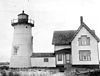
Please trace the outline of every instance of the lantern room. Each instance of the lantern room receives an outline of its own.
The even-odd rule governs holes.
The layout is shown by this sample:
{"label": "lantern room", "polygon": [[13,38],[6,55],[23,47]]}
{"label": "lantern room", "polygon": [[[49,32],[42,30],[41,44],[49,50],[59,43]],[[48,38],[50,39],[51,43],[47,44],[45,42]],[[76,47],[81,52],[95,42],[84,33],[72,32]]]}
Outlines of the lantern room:
{"label": "lantern room", "polygon": [[24,12],[23,10],[21,14],[18,14],[18,22],[21,23],[28,23],[28,15],[24,13]]}
{"label": "lantern room", "polygon": [[31,18],[30,20],[28,15],[24,13],[24,11],[21,12],[23,13],[18,14],[18,19],[13,19],[11,22],[12,26],[14,26],[18,24],[28,24],[32,26],[33,28],[34,24],[34,22]]}

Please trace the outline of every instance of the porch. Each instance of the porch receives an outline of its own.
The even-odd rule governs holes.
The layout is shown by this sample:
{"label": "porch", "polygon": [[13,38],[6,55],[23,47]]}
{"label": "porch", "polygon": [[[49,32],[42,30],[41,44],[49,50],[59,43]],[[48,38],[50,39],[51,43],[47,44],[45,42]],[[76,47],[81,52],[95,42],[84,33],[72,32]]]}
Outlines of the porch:
{"label": "porch", "polygon": [[72,59],[71,54],[71,48],[66,48],[64,49],[63,49],[55,51],[56,59],[55,58],[56,62],[56,66],[58,67],[62,67],[67,69],[71,68],[71,57]]}

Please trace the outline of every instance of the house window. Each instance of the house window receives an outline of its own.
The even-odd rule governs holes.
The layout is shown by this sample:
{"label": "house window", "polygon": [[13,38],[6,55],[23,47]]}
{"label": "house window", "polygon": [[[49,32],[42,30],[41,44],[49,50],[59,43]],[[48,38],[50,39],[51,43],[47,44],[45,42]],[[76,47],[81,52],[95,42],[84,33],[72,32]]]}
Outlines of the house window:
{"label": "house window", "polygon": [[48,58],[44,58],[44,62],[48,62]]}
{"label": "house window", "polygon": [[87,37],[87,35],[83,35],[78,39],[79,45],[79,46],[83,46],[90,45],[90,37]]}
{"label": "house window", "polygon": [[91,54],[90,50],[80,50],[79,53],[79,60],[82,61],[91,61]]}
{"label": "house window", "polygon": [[62,61],[62,54],[58,54],[58,61]]}

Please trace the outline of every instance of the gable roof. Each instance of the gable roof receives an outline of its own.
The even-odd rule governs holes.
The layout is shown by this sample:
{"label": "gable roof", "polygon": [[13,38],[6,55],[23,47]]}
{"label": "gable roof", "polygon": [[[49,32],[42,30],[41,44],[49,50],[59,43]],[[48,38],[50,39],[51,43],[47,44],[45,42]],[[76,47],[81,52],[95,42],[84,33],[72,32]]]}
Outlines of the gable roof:
{"label": "gable roof", "polygon": [[54,53],[32,53],[32,56],[30,57],[54,57],[55,56]]}
{"label": "gable roof", "polygon": [[71,43],[71,42],[75,37],[81,29],[83,27],[87,29],[88,32],[89,30],[89,32],[97,41],[98,43],[100,40],[95,34],[94,30],[92,30],[83,22],[83,18],[81,16],[81,24],[77,30],[73,30],[63,31],[54,31],[53,37],[52,44],[57,45],[66,45]]}
{"label": "gable roof", "polygon": [[66,31],[54,31],[52,44],[62,45],[67,44],[69,44],[72,39],[73,35],[75,34],[76,30],[70,30]]}
{"label": "gable roof", "polygon": [[71,41],[72,41],[79,32],[83,26],[93,37],[97,40],[98,43],[100,40],[96,35],[93,29],[92,31],[84,22],[81,22],[81,24],[74,35]]}

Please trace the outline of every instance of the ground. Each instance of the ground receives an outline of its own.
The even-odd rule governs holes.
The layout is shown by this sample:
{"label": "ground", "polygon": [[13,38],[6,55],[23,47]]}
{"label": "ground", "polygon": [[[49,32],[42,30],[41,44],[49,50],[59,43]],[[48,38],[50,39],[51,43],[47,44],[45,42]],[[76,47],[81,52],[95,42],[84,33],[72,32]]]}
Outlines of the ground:
{"label": "ground", "polygon": [[50,76],[65,76],[65,74],[63,73],[58,72],[58,73],[53,74]]}

